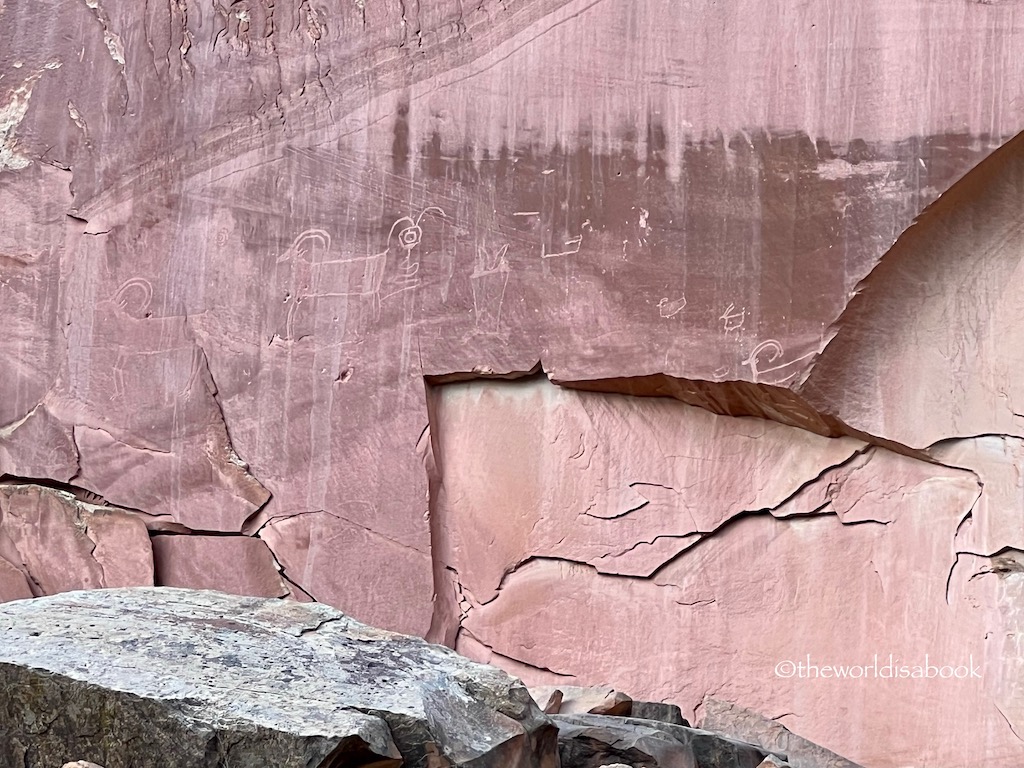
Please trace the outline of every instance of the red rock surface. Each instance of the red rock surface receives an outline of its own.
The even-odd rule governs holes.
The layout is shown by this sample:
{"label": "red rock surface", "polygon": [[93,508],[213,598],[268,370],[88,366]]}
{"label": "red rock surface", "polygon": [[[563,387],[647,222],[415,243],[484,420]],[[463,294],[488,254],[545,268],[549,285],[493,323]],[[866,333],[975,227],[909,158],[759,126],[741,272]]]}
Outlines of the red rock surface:
{"label": "red rock surface", "polygon": [[258,539],[243,537],[218,537],[195,535],[159,535],[152,538],[155,582],[158,586],[179,587],[193,589],[213,589],[234,594],[267,597],[285,597],[291,592],[279,574],[274,558],[264,543]]}
{"label": "red rock surface", "polygon": [[[991,638],[1017,634],[1020,621],[1002,611],[996,581],[971,581],[980,566],[958,562],[956,537],[983,492],[976,474],[781,426],[751,438],[749,429],[765,424],[676,405],[677,421],[666,419],[667,402],[566,391],[540,382],[515,384],[471,383],[443,389],[441,454],[509,457],[484,475],[460,460],[444,464],[439,512],[452,580],[448,599],[465,603],[451,610],[463,620],[456,648],[479,660],[520,662],[509,668],[540,684],[614,681],[621,689],[679,703],[693,717],[707,693],[774,715],[799,734],[866,765],[970,765],[979,743],[948,740],[948,722],[965,708],[994,719],[983,746],[990,759],[1009,761],[1019,754],[1019,740],[995,720],[1016,698],[1005,667],[1016,656],[994,651]],[[965,680],[879,680],[787,679],[776,674],[777,663],[811,658],[819,665],[863,665],[891,654],[903,664],[975,664],[984,677]],[[587,488],[598,477],[611,489],[658,489],[671,499],[627,504],[594,505]],[[576,508],[558,496],[525,501],[530,518],[512,516],[523,488],[575,487]],[[575,460],[558,455],[559,446],[577,440],[581,416],[601,438],[579,450]],[[721,451],[692,451],[687,440],[707,432]],[[634,557],[637,549],[647,550],[642,572],[606,564]],[[789,472],[806,479],[781,492],[771,487]],[[828,458],[827,448],[846,444],[849,450]],[[448,408],[459,410],[462,420],[443,418]],[[595,560],[594,541],[610,549]],[[773,447],[788,447],[787,457],[773,456]],[[492,427],[500,418],[507,427],[500,435]],[[657,538],[674,546],[654,549]],[[649,447],[636,451],[634,438]]]}
{"label": "red rock surface", "polygon": [[[27,484],[7,485],[0,485],[0,568],[7,599],[57,593],[71,590],[106,587],[149,586],[153,585],[153,556],[145,524],[139,517],[123,510],[80,503],[67,493]],[[23,575],[20,581],[12,569]],[[29,586],[29,594],[25,594],[24,585]]]}
{"label": "red rock surface", "polygon": [[[874,768],[1019,765],[1024,699],[1015,686],[1019,551],[1024,545],[1021,234],[1024,103],[1024,30],[1019,2],[785,0],[775,3],[656,0],[452,0],[202,4],[0,1],[0,599],[154,579],[178,583],[326,601],[365,621],[446,641],[539,682],[612,685],[640,698],[668,698],[696,715],[705,693],[780,719],[794,731]],[[870,653],[984,658],[982,683],[892,686],[773,679],[771,664],[806,652],[838,664]],[[542,371],[553,381],[462,383]],[[950,722],[973,737],[950,738]]]}

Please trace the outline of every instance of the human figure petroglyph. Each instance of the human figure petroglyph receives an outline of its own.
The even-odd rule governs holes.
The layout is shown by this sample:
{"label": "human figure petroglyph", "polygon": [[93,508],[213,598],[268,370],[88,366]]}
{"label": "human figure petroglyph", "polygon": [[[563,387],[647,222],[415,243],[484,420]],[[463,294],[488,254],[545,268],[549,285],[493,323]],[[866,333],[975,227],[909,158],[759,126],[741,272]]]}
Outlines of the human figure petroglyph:
{"label": "human figure petroglyph", "polygon": [[[405,251],[405,256],[400,259],[397,266],[397,274],[396,287],[381,298],[385,298],[418,285],[420,281],[418,275],[420,264],[418,260],[413,258],[413,251],[420,245],[423,235],[420,223],[427,212],[438,214],[442,219],[447,218],[447,214],[440,208],[436,206],[430,206],[422,210],[415,220],[408,216],[401,217],[393,224],[388,237],[388,247],[385,254],[390,250],[392,238],[397,236],[397,245]],[[400,223],[405,225],[399,230]]]}
{"label": "human figure petroglyph", "polygon": [[126,390],[125,375],[124,370],[127,363],[127,358],[123,352],[119,352],[112,367],[112,382],[111,393],[108,399],[112,402],[123,398]]}

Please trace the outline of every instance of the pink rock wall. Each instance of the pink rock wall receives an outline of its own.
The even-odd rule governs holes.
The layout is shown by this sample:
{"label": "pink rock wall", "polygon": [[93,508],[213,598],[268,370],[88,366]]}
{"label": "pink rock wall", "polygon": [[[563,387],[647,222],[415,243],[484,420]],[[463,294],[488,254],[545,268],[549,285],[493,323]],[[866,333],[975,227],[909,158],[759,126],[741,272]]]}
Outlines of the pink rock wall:
{"label": "pink rock wall", "polygon": [[[715,2],[711,0],[533,0],[238,3],[0,0],[0,599],[85,587],[158,583],[327,601],[369,622],[446,641],[532,677],[606,683],[698,711],[705,693],[780,717],[791,729],[870,766],[1018,765],[1024,710],[1017,688],[1016,605],[1021,522],[1020,241],[1024,53],[1018,1]],[[869,652],[985,658],[981,684],[884,686],[773,679],[770,662],[807,652],[837,664]],[[551,381],[452,383],[469,378],[517,377],[541,367]],[[950,722],[972,738],[950,738]]]}
{"label": "pink rock wall", "polygon": [[[698,720],[705,696],[741,701],[801,734],[865,765],[1010,765],[1021,756],[1021,743],[1008,725],[1022,704],[1016,683],[1020,655],[1004,646],[1022,628],[1007,590],[1016,591],[1017,555],[964,559],[961,540],[982,509],[980,499],[999,504],[976,473],[914,459],[846,438],[831,439],[763,421],[715,415],[671,401],[567,391],[538,380],[513,384],[473,383],[446,386],[438,392],[436,444],[442,458],[438,514],[449,583],[449,630],[460,652],[504,666],[531,682],[592,684],[611,680],[622,689],[678,703]],[[974,664],[979,676],[961,680],[805,679],[780,677],[777,664],[811,658],[819,665],[865,665],[891,654],[903,664]],[[950,722],[971,723],[971,739],[949,739]],[[1020,518],[1019,489],[1015,507],[999,507],[998,516]]]}

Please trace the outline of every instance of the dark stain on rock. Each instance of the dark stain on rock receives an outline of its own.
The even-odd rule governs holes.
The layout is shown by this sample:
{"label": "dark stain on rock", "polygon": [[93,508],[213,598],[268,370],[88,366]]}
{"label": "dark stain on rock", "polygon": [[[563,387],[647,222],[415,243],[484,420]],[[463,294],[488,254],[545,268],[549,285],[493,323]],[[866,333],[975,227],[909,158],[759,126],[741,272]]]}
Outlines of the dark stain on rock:
{"label": "dark stain on rock", "polygon": [[432,134],[430,140],[424,148],[423,155],[425,161],[424,166],[426,172],[431,178],[440,179],[448,179],[448,170],[447,163],[442,154],[442,141],[439,133],[435,130]]}
{"label": "dark stain on rock", "polygon": [[[733,297],[704,311],[702,322],[715,326],[730,300],[751,315],[747,327],[800,328],[833,312],[829,298],[849,291],[945,182],[953,168],[965,166],[965,157],[987,153],[984,137],[937,136],[894,142],[855,141],[841,145],[795,132],[742,131],[673,145],[656,116],[651,116],[641,144],[634,129],[622,127],[614,151],[596,152],[597,141],[583,131],[565,146],[524,141],[472,166],[470,147],[444,147],[437,133],[423,148],[422,166],[443,185],[457,182],[463,189],[458,196],[476,200],[477,221],[490,220],[495,242],[509,243],[508,256],[514,270],[557,270],[560,275],[601,285],[606,295],[614,295],[616,272],[627,264],[637,283],[648,286],[654,299],[685,292],[691,306],[701,306],[703,297]],[[812,283],[826,287],[814,292],[793,290],[795,286]]]}
{"label": "dark stain on rock", "polygon": [[408,170],[408,165],[410,153],[409,135],[410,131],[408,119],[410,107],[407,101],[403,101],[398,105],[393,130],[392,157],[393,169],[396,174],[406,174]]}
{"label": "dark stain on rock", "polygon": [[665,176],[667,164],[665,158],[665,154],[667,147],[666,135],[662,124],[654,115],[648,115],[646,144],[647,148],[645,166],[646,174],[650,177],[661,178]]}
{"label": "dark stain on rock", "polygon": [[503,142],[501,146],[495,167],[495,180],[500,184],[505,181],[510,170],[510,151],[508,145]]}
{"label": "dark stain on rock", "polygon": [[867,143],[861,139],[854,139],[849,144],[844,159],[852,165],[856,165],[862,162],[871,160],[873,154]]}
{"label": "dark stain on rock", "polygon": [[465,144],[461,149],[459,153],[455,156],[453,164],[453,180],[461,184],[473,184],[479,182],[480,177],[476,162],[474,160],[474,151],[472,146]]}

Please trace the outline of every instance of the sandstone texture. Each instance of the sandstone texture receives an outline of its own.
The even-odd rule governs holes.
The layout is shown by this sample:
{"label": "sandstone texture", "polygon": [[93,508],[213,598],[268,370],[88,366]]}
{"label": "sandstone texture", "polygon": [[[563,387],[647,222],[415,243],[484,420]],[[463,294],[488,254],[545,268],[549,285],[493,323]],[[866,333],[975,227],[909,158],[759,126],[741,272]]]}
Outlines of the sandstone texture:
{"label": "sandstone texture", "polygon": [[86,755],[77,765],[97,763],[106,768],[251,765],[339,768],[359,766],[460,766],[480,768],[557,768],[556,731],[517,681],[498,670],[471,663],[447,649],[361,624],[326,606],[232,596],[203,590],[94,590],[8,604],[0,609],[0,684],[6,692],[0,708],[0,763],[36,768],[63,764],[69,755]]}
{"label": "sandstone texture", "polygon": [[[141,3],[124,0],[0,0],[0,601],[104,587],[174,586],[325,603],[360,621],[427,638],[510,671],[532,686],[605,687],[682,709],[678,717],[699,724],[712,698],[769,720],[867,768],[1017,768],[1024,759],[1024,617],[1024,267],[1024,6],[1017,0],[778,0],[328,0]],[[823,665],[963,667],[962,679],[821,677]],[[363,714],[350,732],[392,759]],[[54,754],[49,765],[93,757]]]}
{"label": "sandstone texture", "polygon": [[[709,414],[703,409],[654,398],[612,398],[532,380],[513,383],[468,382],[442,388],[435,406],[444,429],[435,434],[442,467],[436,504],[449,577],[448,610],[457,648],[472,658],[500,664],[533,684],[566,685],[608,680],[628,691],[678,703],[693,723],[708,692],[774,718],[797,733],[862,765],[969,763],[977,745],[948,739],[944,729],[964,711],[994,713],[985,749],[1009,766],[1021,745],[998,712],[1017,712],[1016,655],[1004,646],[1019,626],[1012,605],[1017,573],[1013,553],[967,555],[967,529],[1013,509],[979,502],[990,490],[973,471],[921,460],[849,438],[835,439],[764,421]],[[892,663],[967,666],[961,679],[835,679],[798,671],[795,664],[881,666]],[[506,456],[482,474],[475,456]],[[1015,488],[1007,478],[990,492],[1008,494]]]}

